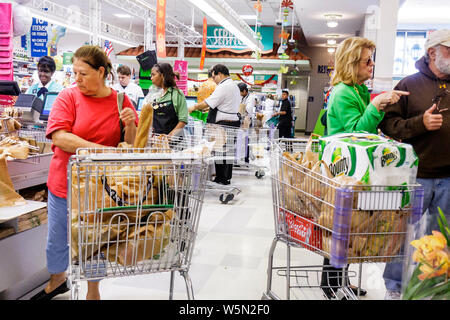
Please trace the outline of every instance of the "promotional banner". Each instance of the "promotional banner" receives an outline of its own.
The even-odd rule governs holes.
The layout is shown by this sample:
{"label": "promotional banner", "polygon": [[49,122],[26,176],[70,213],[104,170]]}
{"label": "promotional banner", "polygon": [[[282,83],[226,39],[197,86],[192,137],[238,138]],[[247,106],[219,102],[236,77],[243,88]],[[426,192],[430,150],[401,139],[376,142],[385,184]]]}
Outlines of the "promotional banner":
{"label": "promotional banner", "polygon": [[[232,33],[226,29],[220,26],[209,26],[207,32],[207,46],[208,50],[218,50],[223,49],[239,51],[244,50],[250,50],[247,45],[242,42]],[[258,28],[258,31],[261,35],[262,39],[261,40],[263,47],[261,52],[269,52],[273,50],[274,34],[274,27],[267,27],[266,26]],[[256,30],[254,26],[251,26],[252,30]]]}
{"label": "promotional banner", "polygon": [[203,70],[204,66],[205,59],[206,55],[206,51],[207,33],[207,20],[205,16],[203,19],[203,41],[201,55],[200,66],[200,70]]}
{"label": "promotional banner", "polygon": [[165,26],[166,4],[166,0],[157,0],[156,21],[156,33],[157,41],[156,39],[157,52],[157,56],[161,58],[165,58],[166,56],[165,33]]}
{"label": "promotional banner", "polygon": [[33,20],[30,32],[31,46],[31,57],[39,57],[46,56],[48,53],[47,44],[48,36],[47,32],[48,22],[40,19],[33,18]]}
{"label": "promotional banner", "polygon": [[179,80],[176,80],[177,87],[186,95],[188,95],[188,83],[187,85],[188,77],[188,62],[186,61],[179,60],[175,60],[174,65],[174,72],[179,72],[180,76]]}

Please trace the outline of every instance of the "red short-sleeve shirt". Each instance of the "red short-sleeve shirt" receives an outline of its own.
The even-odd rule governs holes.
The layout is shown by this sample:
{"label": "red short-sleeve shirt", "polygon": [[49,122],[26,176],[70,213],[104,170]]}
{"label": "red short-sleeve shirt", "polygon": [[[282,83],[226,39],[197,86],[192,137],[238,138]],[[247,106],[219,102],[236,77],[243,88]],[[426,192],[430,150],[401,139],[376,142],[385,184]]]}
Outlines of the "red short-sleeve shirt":
{"label": "red short-sleeve shirt", "polygon": [[[100,98],[96,98],[83,95],[77,87],[62,90],[57,97],[52,107],[49,117],[46,134],[47,138],[51,139],[52,133],[58,130],[65,130],[76,135],[81,138],[88,141],[106,146],[116,147],[120,141],[120,132],[119,115],[117,103],[117,93],[114,89],[108,97]],[[52,144],[52,150],[54,154],[51,160],[47,184],[50,191],[55,195],[62,198],[67,198],[67,166],[69,159],[72,154],[64,151]],[[123,104],[123,108],[130,108],[136,113],[136,126],[138,123],[138,118],[135,109],[129,99],[126,95]]]}

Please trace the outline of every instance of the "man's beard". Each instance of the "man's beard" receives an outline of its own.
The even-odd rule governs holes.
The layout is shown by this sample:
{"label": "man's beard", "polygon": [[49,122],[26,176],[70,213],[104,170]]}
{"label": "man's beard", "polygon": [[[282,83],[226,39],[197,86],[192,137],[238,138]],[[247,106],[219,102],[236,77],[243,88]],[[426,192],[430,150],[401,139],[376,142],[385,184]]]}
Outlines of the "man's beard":
{"label": "man's beard", "polygon": [[443,55],[439,49],[437,50],[436,51],[436,55],[435,64],[437,69],[442,73],[448,75],[450,75],[450,58],[444,58]]}

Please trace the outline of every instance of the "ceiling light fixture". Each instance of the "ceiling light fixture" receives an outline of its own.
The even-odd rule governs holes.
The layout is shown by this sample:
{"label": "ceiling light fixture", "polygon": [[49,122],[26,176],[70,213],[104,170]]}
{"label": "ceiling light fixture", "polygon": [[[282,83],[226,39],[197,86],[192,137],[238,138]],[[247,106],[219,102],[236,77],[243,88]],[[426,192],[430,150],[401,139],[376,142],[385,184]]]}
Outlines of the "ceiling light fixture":
{"label": "ceiling light fixture", "polygon": [[115,16],[119,18],[131,18],[131,16],[127,14],[124,14],[119,13],[115,14],[112,14]]}
{"label": "ceiling light fixture", "polygon": [[334,53],[336,51],[335,47],[328,47],[327,49],[328,53]]}
{"label": "ceiling light fixture", "polygon": [[327,42],[328,45],[336,45],[337,42],[336,39],[328,39]]}
{"label": "ceiling light fixture", "polygon": [[326,21],[328,27],[333,28],[337,27],[338,25],[338,20],[342,18],[342,15],[338,14],[325,14],[325,19],[326,17],[327,23]]}
{"label": "ceiling light fixture", "polygon": [[[230,12],[231,8],[222,0],[206,1],[208,0],[189,0],[190,2],[211,18],[230,32],[237,38],[246,45],[253,50],[259,50],[259,41],[255,42],[253,38],[255,33],[251,34],[251,29],[234,11]],[[244,24],[248,27],[249,31],[245,28]]]}

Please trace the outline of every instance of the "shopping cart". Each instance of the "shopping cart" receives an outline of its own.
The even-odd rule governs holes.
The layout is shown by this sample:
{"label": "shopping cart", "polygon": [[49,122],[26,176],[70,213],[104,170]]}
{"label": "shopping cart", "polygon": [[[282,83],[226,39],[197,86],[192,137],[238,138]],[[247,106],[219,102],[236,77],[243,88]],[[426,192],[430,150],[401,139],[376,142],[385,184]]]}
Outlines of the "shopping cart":
{"label": "shopping cart", "polygon": [[[280,299],[272,289],[273,270],[277,270],[277,275],[286,277],[286,298],[290,299],[291,288],[310,289],[322,289],[329,290],[331,296],[337,299],[357,299],[360,292],[363,263],[373,263],[402,261],[405,256],[402,250],[408,226],[408,218],[417,221],[422,212],[423,190],[420,185],[384,186],[370,186],[344,183],[344,178],[329,178],[321,174],[317,166],[310,169],[299,163],[296,158],[306,155],[307,139],[279,139],[273,143],[271,153],[272,179],[272,191],[274,211],[275,236],[269,252],[267,288],[263,295],[263,299]],[[291,248],[302,248],[329,259],[332,267],[341,268],[339,272],[329,272],[328,282],[324,284],[320,283],[320,276],[325,270],[322,265],[291,266]],[[287,248],[287,265],[274,267],[273,263],[275,247],[279,241],[284,242]],[[348,271],[346,267],[349,263],[359,264],[358,290],[356,295],[349,285],[348,278],[357,276],[355,272]],[[313,142],[309,152],[318,151],[318,142]],[[291,285],[291,279],[296,279],[296,285]]]}
{"label": "shopping cart", "polygon": [[193,285],[188,275],[204,196],[207,167],[204,158],[182,153],[154,153],[152,149],[113,149],[78,149],[77,154],[71,157],[68,168],[68,176],[69,190],[68,194],[70,259],[69,272],[72,299],[78,299],[80,280],[96,280],[108,278],[167,272],[171,273],[169,299],[173,298],[175,271],[179,271],[185,280],[188,299],[194,299]]}
{"label": "shopping cart", "polygon": [[210,192],[219,193],[219,200],[225,205],[235,198],[241,191],[238,187],[230,185],[228,186],[221,185],[211,181],[212,171],[212,165],[215,163],[230,163],[234,165],[244,163],[246,152],[246,130],[239,128],[228,126],[212,124],[206,124],[201,121],[190,121],[185,127],[182,134],[177,137],[171,137],[172,144],[181,146],[178,148],[191,148],[194,146],[204,146],[209,143],[212,144],[208,161],[210,167],[208,173],[208,177],[206,187]]}
{"label": "shopping cart", "polygon": [[255,170],[255,175],[259,180],[265,176],[266,172],[270,170],[270,146],[272,141],[278,137],[278,131],[274,128],[256,128],[252,127],[245,130],[245,146],[246,157],[243,163],[241,160],[237,163],[236,167],[240,169],[251,170]]}

